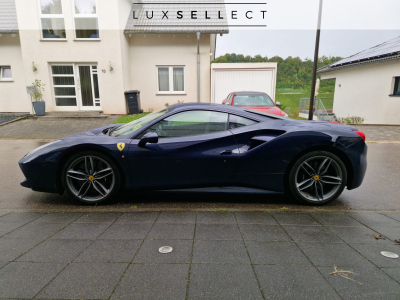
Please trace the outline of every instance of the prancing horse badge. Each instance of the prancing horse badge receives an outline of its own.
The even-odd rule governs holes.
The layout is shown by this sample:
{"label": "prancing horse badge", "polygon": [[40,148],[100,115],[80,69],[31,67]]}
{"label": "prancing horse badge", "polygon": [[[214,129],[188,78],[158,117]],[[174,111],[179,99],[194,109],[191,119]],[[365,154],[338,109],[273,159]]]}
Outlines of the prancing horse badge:
{"label": "prancing horse badge", "polygon": [[122,151],[125,147],[125,143],[118,143],[117,146],[120,151]]}

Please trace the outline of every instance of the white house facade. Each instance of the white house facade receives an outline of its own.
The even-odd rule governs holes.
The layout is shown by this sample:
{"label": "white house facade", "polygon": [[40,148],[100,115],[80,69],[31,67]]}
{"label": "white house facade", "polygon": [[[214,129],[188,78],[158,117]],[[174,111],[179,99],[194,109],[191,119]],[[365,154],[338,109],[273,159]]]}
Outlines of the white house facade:
{"label": "white house facade", "polygon": [[327,79],[336,79],[333,110],[337,117],[342,117],[355,116],[364,118],[364,124],[400,125],[400,37],[359,53],[329,66],[320,69],[319,72],[322,80]]}
{"label": "white house facade", "polygon": [[[143,4],[133,4],[133,0],[1,0],[0,5],[0,100],[0,112],[31,112],[31,100],[25,89],[37,78],[45,84],[44,99],[46,103],[46,111],[101,111],[107,114],[123,114],[127,112],[124,91],[131,90],[140,90],[141,108],[146,111],[150,109],[156,110],[179,101],[190,102],[210,102],[210,63],[215,57],[216,34],[228,33],[226,19],[211,21],[205,26],[198,20],[190,18],[190,11],[195,10],[201,12],[204,7],[200,4],[182,4],[179,9],[184,12],[182,20],[162,19],[163,4],[152,4],[150,0]],[[219,0],[208,11],[209,15],[225,14],[225,5]],[[147,12],[153,12],[153,18],[147,18]],[[152,1],[158,3],[164,1]]]}

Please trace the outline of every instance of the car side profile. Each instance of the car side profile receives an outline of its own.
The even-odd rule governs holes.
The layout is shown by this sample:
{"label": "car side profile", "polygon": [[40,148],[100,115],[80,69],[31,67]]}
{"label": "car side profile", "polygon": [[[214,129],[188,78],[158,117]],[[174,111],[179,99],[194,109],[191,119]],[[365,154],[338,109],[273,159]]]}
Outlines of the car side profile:
{"label": "car side profile", "polygon": [[267,113],[225,105],[193,103],[170,106],[127,124],[116,124],[106,126],[60,139],[40,147],[25,155],[18,163],[26,178],[20,184],[35,191],[59,193],[67,192],[74,198],[85,203],[98,203],[112,198],[120,189],[151,190],[186,189],[204,187],[246,187],[288,194],[306,204],[321,205],[336,199],[346,187],[350,190],[360,186],[365,176],[367,147],[362,133],[354,127],[324,122],[294,120]]}
{"label": "car side profile", "polygon": [[250,92],[243,91],[239,92],[234,92],[229,94],[225,100],[221,103],[225,105],[230,105],[244,108],[251,109],[267,113],[273,114],[284,117],[288,117],[288,115],[280,109],[281,103],[279,102],[275,103],[268,94],[261,92]]}

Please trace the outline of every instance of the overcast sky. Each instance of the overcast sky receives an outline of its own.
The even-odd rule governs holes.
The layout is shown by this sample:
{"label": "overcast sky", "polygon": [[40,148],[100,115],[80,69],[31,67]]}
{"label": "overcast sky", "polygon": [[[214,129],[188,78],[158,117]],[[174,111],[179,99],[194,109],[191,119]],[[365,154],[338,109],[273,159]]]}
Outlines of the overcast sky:
{"label": "overcast sky", "polygon": [[[319,0],[263,0],[259,1],[225,0],[226,3],[240,2],[245,3],[269,3],[260,5],[236,5],[226,4],[228,21],[229,25],[266,25],[266,27],[248,28],[230,27],[230,33],[217,39],[217,57],[226,53],[234,53],[254,56],[258,54],[270,57],[278,55],[284,58],[288,56],[307,58],[312,58],[314,54],[315,40],[315,32],[317,25]],[[394,38],[400,36],[400,19],[398,15],[400,11],[400,0],[394,0],[343,0],[324,0],[323,4],[322,25],[320,49],[320,55],[346,57]],[[246,11],[253,11],[249,15],[254,17],[251,21],[245,18]],[[232,11],[236,11],[237,19],[233,21],[231,17]],[[263,20],[261,11],[267,11]]]}

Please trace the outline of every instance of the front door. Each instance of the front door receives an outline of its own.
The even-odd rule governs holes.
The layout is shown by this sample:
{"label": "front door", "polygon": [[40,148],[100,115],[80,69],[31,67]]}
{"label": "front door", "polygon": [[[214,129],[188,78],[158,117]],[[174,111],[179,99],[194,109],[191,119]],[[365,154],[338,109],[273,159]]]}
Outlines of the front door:
{"label": "front door", "polygon": [[136,188],[155,188],[159,189],[222,186],[228,183],[236,165],[238,156],[233,153],[237,147],[235,138],[228,128],[228,114],[218,112],[197,110],[178,113],[157,123],[145,132],[157,132],[160,141],[156,144],[148,144],[143,148],[138,147],[139,139],[133,139],[129,149],[129,163],[131,172],[132,186]]}
{"label": "front door", "polygon": [[96,65],[66,64],[51,65],[53,89],[54,89],[55,105],[57,111],[101,110],[98,79],[98,71]]}

